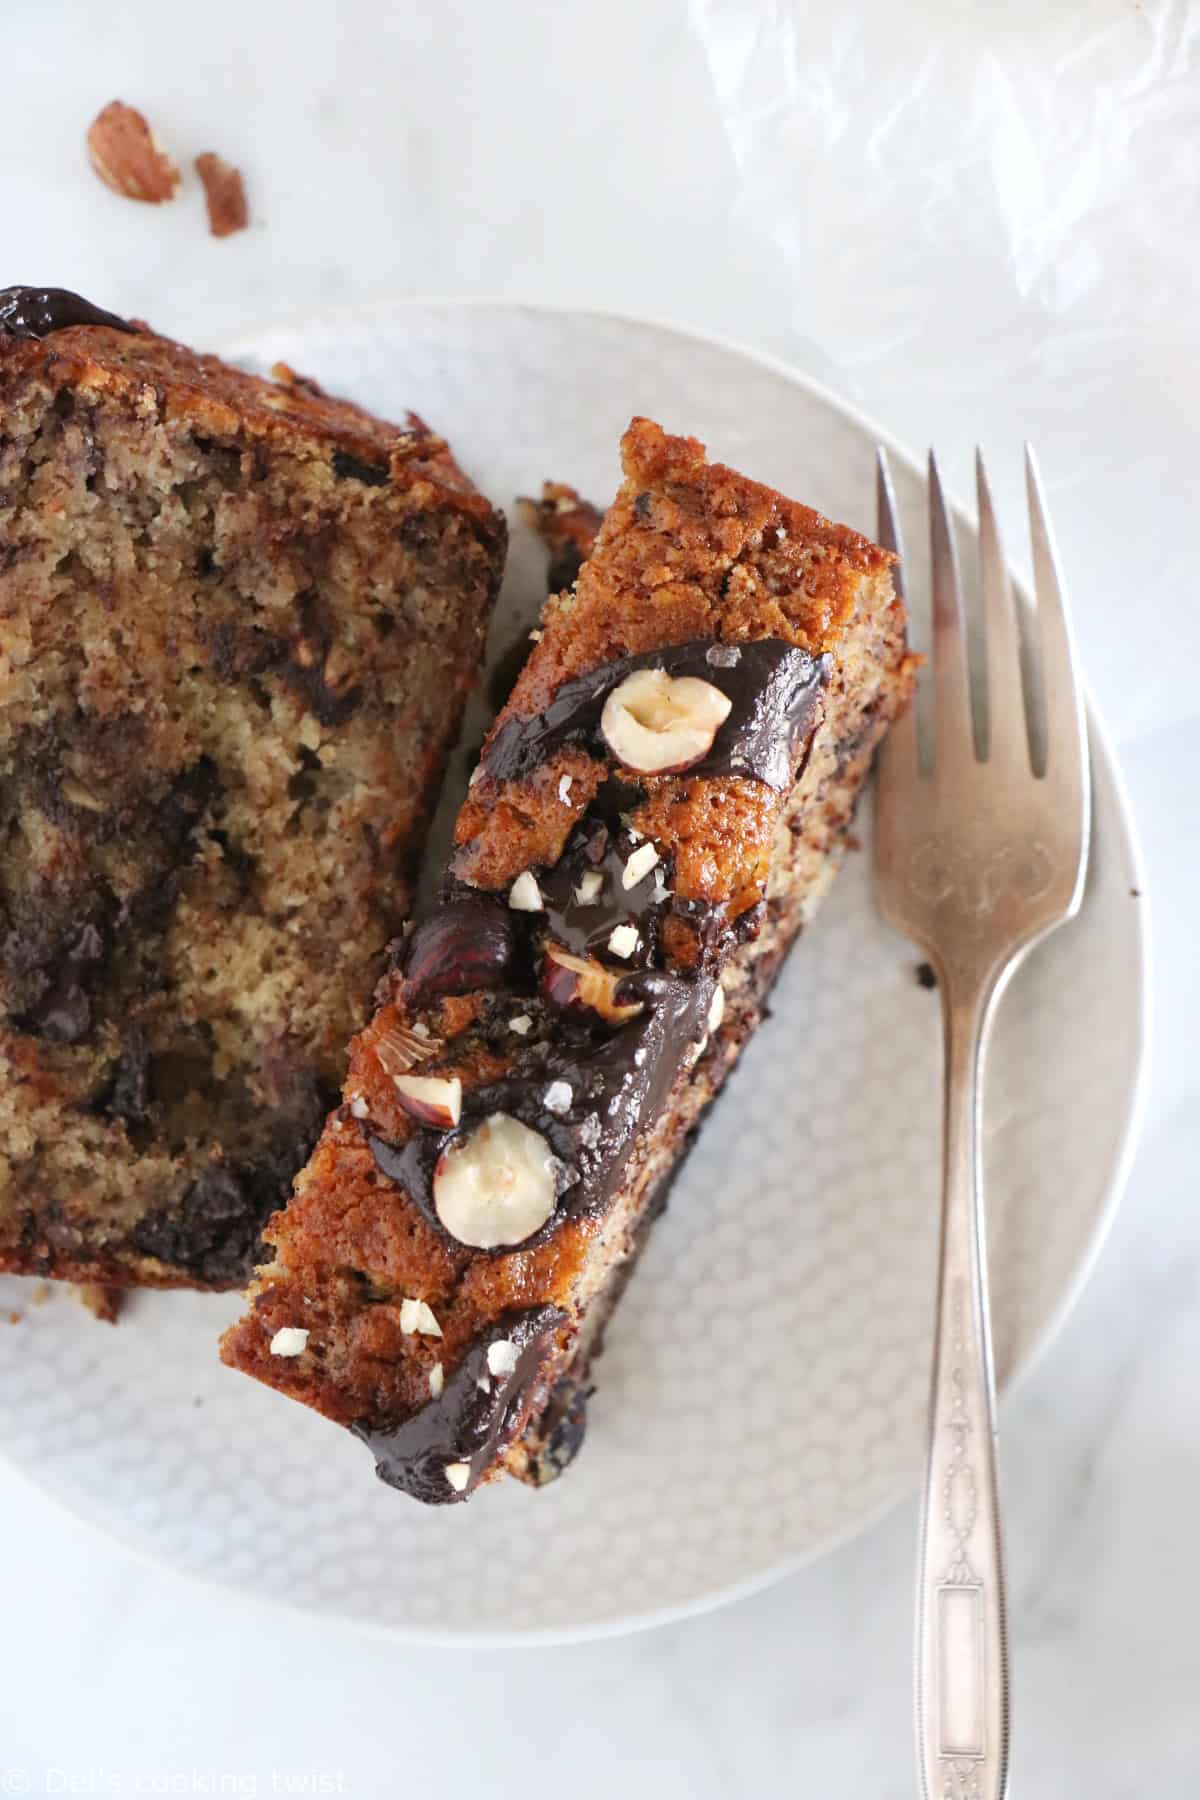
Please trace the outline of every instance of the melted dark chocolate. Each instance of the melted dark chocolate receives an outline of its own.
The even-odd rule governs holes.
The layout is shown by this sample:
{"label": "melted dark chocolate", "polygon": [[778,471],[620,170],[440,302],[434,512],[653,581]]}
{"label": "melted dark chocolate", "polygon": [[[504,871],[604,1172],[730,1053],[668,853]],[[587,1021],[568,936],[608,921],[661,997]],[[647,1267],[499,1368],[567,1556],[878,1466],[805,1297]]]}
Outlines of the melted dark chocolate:
{"label": "melted dark chocolate", "polygon": [[[452,1132],[419,1131],[400,1147],[374,1134],[366,1140],[380,1172],[402,1185],[433,1227],[444,1231],[434,1206],[433,1179],[440,1156],[494,1114],[505,1112],[545,1138],[560,1165],[557,1208],[545,1227],[525,1244],[544,1241],[564,1218],[604,1211],[619,1186],[625,1163],[638,1134],[658,1113],[688,1052],[704,1040],[716,979],[711,972],[679,976],[653,970],[630,973],[620,997],[643,1002],[643,1013],[616,1029],[582,1023],[564,1015],[555,1021],[554,1040],[538,1042],[521,1052],[506,1077],[464,1095],[460,1125]],[[566,1105],[547,1106],[549,1090],[564,1082],[571,1093]],[[504,1254],[515,1246],[501,1246],[491,1254]]]}
{"label": "melted dark chocolate", "polygon": [[[666,871],[660,862],[628,889],[623,880],[626,865],[639,846],[632,835],[591,812],[573,833],[558,863],[539,878],[549,937],[573,953],[609,959],[608,940],[614,928],[632,922],[639,931],[639,946],[630,959],[617,959],[621,966],[649,967],[657,957],[659,919],[670,901],[665,888]],[[595,882],[587,878],[600,876],[600,887],[594,898],[588,897]]]}
{"label": "melted dark chocolate", "polygon": [[534,1471],[537,1485],[544,1486],[559,1478],[574,1461],[582,1447],[586,1434],[588,1401],[593,1390],[572,1377],[567,1377],[555,1387],[539,1422],[539,1434],[542,1440]]}
{"label": "melted dark chocolate", "polygon": [[730,714],[719,729],[709,753],[686,772],[697,775],[751,777],[782,793],[791,786],[797,755],[815,721],[817,703],[831,665],[828,656],[816,658],[775,638],[732,645],[702,640],[623,658],[563,685],[546,711],[531,719],[510,718],[499,729],[482,757],[486,772],[500,782],[523,776],[566,745],[580,745],[603,755],[609,754],[599,728],[606,697],[630,674],[641,669],[661,669],[673,676],[696,676],[719,688],[732,703]]}
{"label": "melted dark chocolate", "polygon": [[[361,1422],[350,1427],[376,1457],[376,1473],[382,1481],[427,1504],[446,1504],[466,1499],[501,1451],[512,1441],[523,1418],[538,1398],[535,1391],[553,1334],[566,1322],[566,1315],[554,1307],[544,1306],[506,1314],[476,1338],[445,1384],[442,1393],[392,1430],[378,1431]],[[511,1375],[491,1375],[487,1359],[490,1346],[504,1339],[517,1346],[517,1361]],[[446,1467],[466,1463],[469,1474],[460,1489],[447,1478]]]}
{"label": "melted dark chocolate", "polygon": [[[421,1129],[400,1147],[368,1132],[367,1142],[379,1171],[400,1185],[439,1233],[433,1190],[438,1159],[496,1113],[511,1115],[542,1136],[556,1159],[557,1205],[550,1221],[525,1244],[542,1242],[568,1217],[601,1213],[613,1202],[638,1135],[658,1116],[681,1069],[696,1058],[705,1037],[723,944],[755,929],[761,908],[731,926],[723,909],[682,901],[669,893],[671,870],[658,863],[627,889],[623,872],[640,843],[620,819],[642,795],[611,776],[574,829],[556,866],[537,874],[544,908],[515,916],[492,898],[451,882],[432,915],[413,936],[406,959],[407,997],[417,1005],[444,994],[500,989],[481,1025],[489,1041],[512,1043],[502,999],[537,1018],[537,1037],[523,1039],[502,1079],[464,1095],[460,1124],[451,1132]],[[533,720],[510,720],[499,729],[484,760],[489,774],[502,781],[522,776],[564,744],[580,744],[608,760],[599,721],[607,695],[633,670],[650,667],[709,680],[730,698],[731,710],[697,774],[747,776],[786,791],[809,748],[828,664],[775,639],[741,645],[696,642],[619,661],[563,687],[545,713]],[[465,1498],[515,1431],[543,1362],[543,1346],[565,1315],[544,1307],[508,1317],[476,1339],[437,1399],[389,1433],[353,1428],[373,1448],[380,1478],[429,1503]],[[618,991],[618,1002],[641,1002],[640,1014],[613,1028],[591,1012],[555,1009],[550,988],[532,1000],[543,943],[551,939],[575,954],[615,962],[607,941],[615,926],[636,924],[640,942]],[[701,966],[682,974],[661,969],[660,928],[668,909],[693,923]],[[477,1387],[490,1343],[507,1335],[520,1344],[517,1368],[507,1384],[489,1396]],[[565,1464],[583,1434],[582,1394],[563,1416],[564,1434],[550,1461]],[[460,1493],[446,1478],[446,1465],[468,1463],[470,1475]]]}
{"label": "melted dark chocolate", "polygon": [[127,320],[97,307],[79,295],[64,289],[15,286],[0,291],[0,332],[16,337],[39,339],[71,326],[103,326],[132,334],[136,328]]}

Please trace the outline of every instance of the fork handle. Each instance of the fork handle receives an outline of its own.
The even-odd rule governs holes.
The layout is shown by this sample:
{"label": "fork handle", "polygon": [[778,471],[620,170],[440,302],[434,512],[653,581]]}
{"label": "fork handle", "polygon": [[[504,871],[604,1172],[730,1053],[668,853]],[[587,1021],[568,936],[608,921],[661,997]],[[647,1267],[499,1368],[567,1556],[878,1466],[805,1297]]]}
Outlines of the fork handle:
{"label": "fork handle", "polygon": [[945,1029],[944,1191],[926,1473],[921,1526],[917,1606],[916,1682],[918,1759],[924,1800],[1002,1800],[1007,1788],[1009,1708],[1003,1565],[995,1450],[995,1401],[988,1300],[980,1147],[980,1078],[996,989],[989,983],[959,999],[944,972],[941,979]]}

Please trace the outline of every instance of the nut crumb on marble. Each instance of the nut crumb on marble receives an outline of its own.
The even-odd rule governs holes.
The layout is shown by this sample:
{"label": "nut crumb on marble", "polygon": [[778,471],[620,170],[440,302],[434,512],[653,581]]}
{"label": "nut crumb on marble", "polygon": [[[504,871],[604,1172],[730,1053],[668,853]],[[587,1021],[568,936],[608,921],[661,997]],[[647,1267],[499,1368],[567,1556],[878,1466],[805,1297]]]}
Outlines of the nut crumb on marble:
{"label": "nut crumb on marble", "polygon": [[244,183],[240,170],[211,151],[196,156],[195,167],[204,189],[211,236],[224,238],[246,228],[249,222]]}
{"label": "nut crumb on marble", "polygon": [[89,127],[87,141],[89,156],[96,174],[115,193],[140,202],[158,204],[172,199],[180,181],[179,170],[161,146],[143,114],[119,100],[115,100],[102,109]]}

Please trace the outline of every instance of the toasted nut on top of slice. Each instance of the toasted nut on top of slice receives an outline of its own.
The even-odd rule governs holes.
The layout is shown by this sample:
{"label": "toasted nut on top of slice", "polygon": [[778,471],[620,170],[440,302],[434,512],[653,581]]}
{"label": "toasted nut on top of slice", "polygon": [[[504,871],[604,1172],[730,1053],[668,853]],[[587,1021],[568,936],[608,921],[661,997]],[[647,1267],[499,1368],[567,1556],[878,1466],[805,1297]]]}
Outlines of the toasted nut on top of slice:
{"label": "toasted nut on top of slice", "polygon": [[172,199],[180,180],[179,170],[157,141],[144,115],[120,101],[113,101],[102,110],[89,128],[87,139],[89,155],[96,173],[116,193],[143,202],[157,204]]}
{"label": "toasted nut on top of slice", "polygon": [[543,909],[543,901],[537,881],[531,871],[527,870],[517,876],[509,891],[508,904],[511,909],[521,911],[538,911]]}
{"label": "toasted nut on top of slice", "polygon": [[551,942],[546,949],[542,975],[542,990],[553,1003],[567,1010],[590,1009],[610,1024],[622,1024],[644,1010],[641,1002],[619,1003],[614,995],[623,975],[606,968],[594,959],[575,955]]}
{"label": "toasted nut on top of slice", "polygon": [[424,1026],[420,1032],[414,1027],[393,1026],[377,1034],[374,1044],[376,1057],[385,1072],[394,1077],[402,1076],[418,1064],[437,1054],[442,1045],[427,1035]]}
{"label": "toasted nut on top of slice", "polygon": [[601,731],[614,755],[626,767],[645,774],[683,770],[701,760],[711,748],[718,729],[730,713],[732,702],[719,688],[696,677],[672,677],[665,670],[645,669],[632,672],[608,696],[601,715]]}
{"label": "toasted nut on top of slice", "polygon": [[473,1248],[489,1249],[518,1245],[542,1228],[553,1213],[557,1194],[554,1153],[544,1137],[510,1115],[499,1112],[490,1115],[459,1143],[451,1145],[439,1159],[433,1178],[433,1203],[442,1225],[457,1241]]}

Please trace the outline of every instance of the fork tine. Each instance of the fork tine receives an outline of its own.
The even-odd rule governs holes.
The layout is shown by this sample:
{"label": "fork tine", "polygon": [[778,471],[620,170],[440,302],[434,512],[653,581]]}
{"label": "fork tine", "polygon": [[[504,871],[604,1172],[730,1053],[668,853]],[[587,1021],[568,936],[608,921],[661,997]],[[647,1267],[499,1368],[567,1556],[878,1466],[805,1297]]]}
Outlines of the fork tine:
{"label": "fork tine", "polygon": [[981,587],[985,627],[988,700],[988,756],[1026,774],[1031,765],[1022,686],[1020,643],[1014,601],[981,451],[976,449],[976,469]]}
{"label": "fork tine", "polygon": [[903,555],[901,538],[887,453],[882,446],[878,446],[876,456],[876,479],[877,537],[878,543],[901,559],[894,573],[893,579],[897,592],[904,598]]}
{"label": "fork tine", "polygon": [[932,574],[932,621],[935,764],[946,754],[952,763],[975,754],[969,690],[964,617],[951,524],[935,456],[929,452],[929,503]]}
{"label": "fork tine", "polygon": [[1042,682],[1046,748],[1045,778],[1055,788],[1055,806],[1064,824],[1069,820],[1077,821],[1080,868],[1075,903],[1079,900],[1085,863],[1090,812],[1090,784],[1086,725],[1070,618],[1042,486],[1032,447],[1027,444],[1025,455],[1034,575],[1040,629]]}
{"label": "fork tine", "polygon": [[[918,738],[915,700],[893,723],[877,756],[878,772],[877,779],[881,786],[893,789],[901,782],[910,782],[918,774]],[[877,539],[882,546],[892,551],[899,559],[893,571],[893,581],[898,594],[904,599],[903,546],[886,450],[878,446],[876,464]]]}

